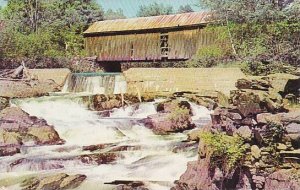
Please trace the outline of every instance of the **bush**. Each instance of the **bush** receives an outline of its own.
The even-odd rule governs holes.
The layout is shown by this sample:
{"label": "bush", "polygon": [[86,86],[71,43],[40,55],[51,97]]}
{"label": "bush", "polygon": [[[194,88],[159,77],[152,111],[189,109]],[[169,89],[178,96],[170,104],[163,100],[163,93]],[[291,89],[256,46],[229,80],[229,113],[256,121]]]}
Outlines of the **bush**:
{"label": "bush", "polygon": [[225,134],[221,133],[202,132],[200,135],[201,144],[202,142],[205,146],[207,151],[207,155],[210,160],[212,165],[221,167],[224,173],[227,174],[238,165],[239,161],[243,158],[246,148],[244,144],[244,142],[241,137],[235,136],[229,136]]}
{"label": "bush", "polygon": [[252,60],[248,61],[245,61],[243,65],[242,70],[245,74],[260,76],[261,75],[263,76],[276,73],[285,73],[294,74],[296,71],[296,67],[291,66],[291,65],[276,61],[267,62],[258,60]]}

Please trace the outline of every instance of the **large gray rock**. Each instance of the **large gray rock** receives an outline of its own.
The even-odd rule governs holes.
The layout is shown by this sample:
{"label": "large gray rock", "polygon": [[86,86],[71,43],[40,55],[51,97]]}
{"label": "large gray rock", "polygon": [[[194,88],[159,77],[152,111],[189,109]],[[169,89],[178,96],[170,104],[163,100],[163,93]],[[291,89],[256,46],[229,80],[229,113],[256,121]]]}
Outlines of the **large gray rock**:
{"label": "large gray rock", "polygon": [[300,188],[300,186],[299,179],[293,179],[294,174],[295,176],[295,171],[296,173],[300,173],[296,171],[294,170],[280,170],[278,171],[273,173],[266,178],[265,186],[265,190],[299,190]]}
{"label": "large gray rock", "polygon": [[185,130],[191,129],[195,127],[192,123],[191,116],[187,113],[176,113],[176,115],[172,115],[172,113],[160,113],[152,115],[151,115],[142,121],[145,125],[146,127],[151,129],[156,134],[167,134],[173,132],[181,132]]}
{"label": "large gray rock", "polygon": [[238,135],[246,141],[250,141],[252,136],[252,130],[247,126],[244,126],[240,127],[238,130],[237,128],[236,134]]}
{"label": "large gray rock", "polygon": [[19,108],[15,107],[11,107],[5,109],[0,112],[0,146],[1,144],[0,152],[0,156],[14,155],[14,153],[18,153],[21,147],[29,143],[31,144],[34,143],[34,145],[54,145],[63,144],[64,142],[59,136],[55,130],[53,126],[48,125],[46,121],[42,119],[39,119],[35,117],[31,116]]}
{"label": "large gray rock", "polygon": [[211,175],[209,164],[205,159],[202,159],[202,160],[190,162],[188,164],[186,172],[184,173],[176,183],[176,186],[171,189],[172,190],[180,190],[184,189],[189,190],[202,190],[206,189],[213,190],[217,190],[219,189],[213,182]]}

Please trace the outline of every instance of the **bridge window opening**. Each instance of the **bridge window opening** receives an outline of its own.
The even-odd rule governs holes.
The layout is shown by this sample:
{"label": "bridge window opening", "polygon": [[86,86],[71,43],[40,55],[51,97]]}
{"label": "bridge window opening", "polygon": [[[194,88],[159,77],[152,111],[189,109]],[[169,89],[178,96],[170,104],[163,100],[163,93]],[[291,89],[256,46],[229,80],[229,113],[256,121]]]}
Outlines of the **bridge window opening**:
{"label": "bridge window opening", "polygon": [[160,44],[161,52],[161,56],[163,59],[167,59],[169,54],[169,41],[168,43],[169,37],[167,33],[162,33],[160,36]]}
{"label": "bridge window opening", "polygon": [[133,44],[131,44],[130,55],[130,59],[133,60],[134,58],[134,49]]}

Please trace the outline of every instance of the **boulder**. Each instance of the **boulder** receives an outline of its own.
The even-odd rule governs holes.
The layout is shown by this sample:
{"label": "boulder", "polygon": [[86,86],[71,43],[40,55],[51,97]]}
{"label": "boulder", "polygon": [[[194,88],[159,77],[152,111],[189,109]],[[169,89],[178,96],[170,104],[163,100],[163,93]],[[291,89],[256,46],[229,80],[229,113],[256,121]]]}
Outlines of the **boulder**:
{"label": "boulder", "polygon": [[99,144],[95,145],[83,146],[82,149],[84,151],[89,151],[93,152],[95,151],[104,149],[110,147],[114,146],[114,145],[113,143],[110,143],[106,144]]}
{"label": "boulder", "polygon": [[81,155],[74,159],[77,159],[81,161],[82,163],[94,165],[108,164],[114,162],[118,157],[118,155],[114,153],[97,153],[93,154],[89,154]]}
{"label": "boulder", "polygon": [[260,124],[267,124],[269,122],[281,123],[281,121],[282,115],[280,114],[264,113],[260,113],[262,114],[258,114],[256,117],[257,122]]}
{"label": "boulder", "polygon": [[175,182],[176,186],[171,188],[171,190],[179,190],[186,189],[201,190],[205,189],[216,190],[219,188],[212,182],[213,180],[211,176],[213,176],[211,172],[209,164],[205,159],[202,159],[198,161],[193,161],[188,163],[187,169],[183,175],[181,176],[179,180]]}
{"label": "boulder", "polygon": [[256,145],[252,145],[251,148],[251,154],[255,159],[259,159],[261,156],[261,152],[260,148]]}
{"label": "boulder", "polygon": [[19,108],[15,107],[11,107],[5,109],[0,112],[0,143],[1,147],[0,152],[0,156],[5,156],[12,155],[19,152],[21,147],[29,143],[36,145],[57,145],[65,143],[59,136],[57,132],[55,131],[53,126],[48,125],[46,121],[42,119],[39,119],[35,117],[31,116]]}
{"label": "boulder", "polygon": [[252,130],[247,126],[244,126],[240,127],[238,130],[237,128],[236,134],[242,138],[246,141],[250,142],[249,141],[251,140],[252,134]]}
{"label": "boulder", "polygon": [[[299,171],[291,170],[283,170],[283,169],[270,174],[266,179],[265,186],[265,190],[273,190],[277,189],[284,190],[299,190],[300,188],[299,178],[297,178],[295,174],[298,173],[299,173]],[[293,177],[293,176],[295,176],[294,180]]]}
{"label": "boulder", "polygon": [[113,184],[118,185],[116,189],[117,190],[148,190],[148,188],[146,188],[144,182],[138,181],[115,181],[109,184]]}
{"label": "boulder", "polygon": [[108,95],[100,94],[98,95],[94,95],[93,97],[93,101],[92,108],[98,111],[103,111],[110,110],[116,108],[120,108],[125,105],[129,105],[137,103],[141,102],[140,101],[138,97],[130,94],[124,94],[122,100],[122,96],[120,94],[116,95]]}
{"label": "boulder", "polygon": [[82,182],[86,179],[86,175],[68,175],[66,174],[62,173],[60,174],[56,174],[44,177],[35,177],[24,180],[21,185],[23,188],[23,190],[43,190],[48,189],[59,190],[74,189],[80,186]]}
{"label": "boulder", "polygon": [[4,109],[9,106],[9,99],[8,98],[0,97],[0,111]]}
{"label": "boulder", "polygon": [[191,114],[190,116],[189,110],[182,108],[178,108],[173,110],[169,113],[159,113],[152,115],[148,116],[147,118],[142,120],[146,127],[152,129],[155,134],[167,134],[171,132],[181,132],[185,130],[191,129],[195,127],[192,123]]}
{"label": "boulder", "polygon": [[239,79],[236,83],[236,87],[239,89],[247,89],[262,90],[267,91],[271,86],[270,82],[268,80],[260,79],[252,79],[254,80],[246,79]]}
{"label": "boulder", "polygon": [[158,103],[156,107],[157,112],[168,113],[170,113],[177,109],[182,108],[189,110],[189,113],[192,114],[191,106],[188,101],[181,101],[174,99],[176,100],[169,100],[162,102]]}

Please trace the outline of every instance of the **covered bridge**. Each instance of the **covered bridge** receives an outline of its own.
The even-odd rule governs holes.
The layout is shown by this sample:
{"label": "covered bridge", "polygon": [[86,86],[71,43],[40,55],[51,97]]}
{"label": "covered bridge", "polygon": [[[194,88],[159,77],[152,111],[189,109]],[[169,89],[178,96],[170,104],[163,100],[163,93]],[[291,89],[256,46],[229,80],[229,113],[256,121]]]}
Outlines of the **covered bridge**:
{"label": "covered bridge", "polygon": [[115,62],[154,61],[177,60],[186,60],[191,58],[196,52],[201,47],[214,42],[215,36],[210,32],[203,30],[209,21],[210,14],[207,12],[194,12],[181,14],[147,17],[124,19],[102,21],[96,22],[89,27],[84,33],[86,50],[87,50],[89,56],[96,56],[98,62],[104,62],[108,63]]}

